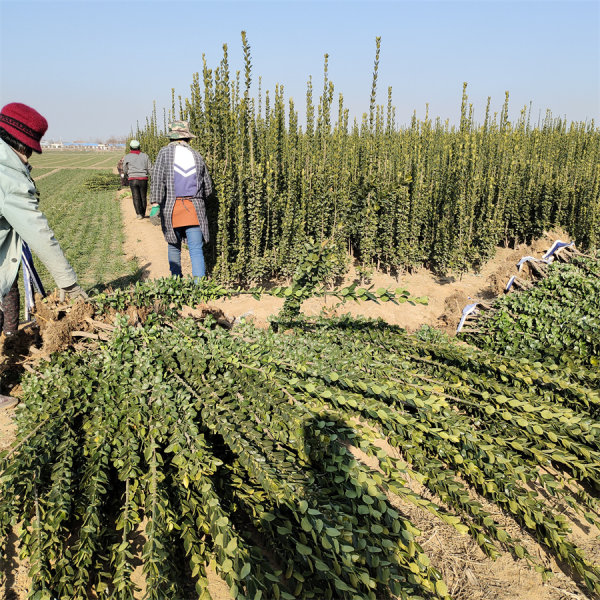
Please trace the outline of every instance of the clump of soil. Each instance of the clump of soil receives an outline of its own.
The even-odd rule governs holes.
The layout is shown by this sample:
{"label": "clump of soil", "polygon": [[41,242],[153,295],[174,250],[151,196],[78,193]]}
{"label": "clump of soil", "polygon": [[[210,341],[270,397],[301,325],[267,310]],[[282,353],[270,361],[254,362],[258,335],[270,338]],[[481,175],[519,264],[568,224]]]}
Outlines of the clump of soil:
{"label": "clump of soil", "polygon": [[444,302],[444,312],[439,318],[441,328],[447,332],[456,328],[456,324],[460,320],[460,316],[464,307],[469,303],[469,298],[465,292],[461,290],[456,290],[447,297]]}
{"label": "clump of soil", "polygon": [[17,333],[9,338],[6,338],[3,333],[0,339],[0,394],[18,396],[19,394],[21,376],[24,368],[23,364],[31,354],[31,350],[41,343],[37,329],[29,327],[25,327],[20,329]]}
{"label": "clump of soil", "polygon": [[[127,316],[130,323],[134,325],[143,324],[146,320],[149,314],[153,312],[150,308],[146,307],[139,307],[132,305],[130,305],[125,312]],[[113,311],[113,314],[116,314],[116,311]]]}
{"label": "clump of soil", "polygon": [[34,316],[37,324],[42,341],[42,353],[47,355],[66,348],[73,343],[72,331],[89,331],[93,328],[86,319],[91,319],[95,313],[94,306],[81,299],[77,299],[73,305],[57,302],[55,297],[51,296],[44,302],[37,302]]}
{"label": "clump of soil", "polygon": [[509,282],[510,277],[517,274],[517,270],[514,264],[504,264],[499,267],[488,279],[490,295],[494,297],[504,293],[508,280]]}
{"label": "clump of soil", "polygon": [[234,320],[226,316],[224,312],[220,308],[205,304],[199,304],[194,308],[187,306],[185,306],[179,311],[182,317],[190,317],[202,320],[210,315],[214,318],[219,326],[229,329],[233,326]]}

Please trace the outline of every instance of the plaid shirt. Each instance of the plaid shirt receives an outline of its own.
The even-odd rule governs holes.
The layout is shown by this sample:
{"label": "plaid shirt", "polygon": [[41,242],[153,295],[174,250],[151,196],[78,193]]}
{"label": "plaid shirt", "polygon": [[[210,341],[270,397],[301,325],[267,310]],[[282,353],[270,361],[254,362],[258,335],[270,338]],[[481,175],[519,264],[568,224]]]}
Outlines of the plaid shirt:
{"label": "plaid shirt", "polygon": [[161,205],[161,226],[166,242],[176,245],[177,239],[172,224],[172,215],[175,202],[174,179],[174,161],[176,144],[184,144],[192,151],[196,165],[197,181],[197,194],[191,198],[197,214],[200,228],[205,242],[209,242],[209,231],[205,205],[205,201],[211,194],[213,190],[210,176],[204,160],[200,154],[184,142],[171,142],[159,151],[154,167],[151,182],[151,203]]}

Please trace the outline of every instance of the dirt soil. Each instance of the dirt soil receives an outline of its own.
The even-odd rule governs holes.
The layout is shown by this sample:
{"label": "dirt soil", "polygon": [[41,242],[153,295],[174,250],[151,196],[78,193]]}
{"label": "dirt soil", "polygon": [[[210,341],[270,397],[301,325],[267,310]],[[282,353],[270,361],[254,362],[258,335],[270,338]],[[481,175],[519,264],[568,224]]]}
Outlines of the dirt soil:
{"label": "dirt soil", "polygon": [[[310,299],[301,309],[308,315],[316,315],[325,310],[329,315],[347,313],[382,319],[413,332],[425,324],[454,333],[465,304],[480,300],[489,301],[502,292],[510,276],[517,274],[517,263],[522,256],[541,256],[556,239],[568,240],[563,232],[550,232],[534,243],[513,248],[498,248],[495,257],[478,272],[441,278],[424,269],[395,277],[382,273],[375,273],[367,284],[375,287],[406,288],[413,296],[427,296],[428,305],[357,303],[336,306],[337,300]],[[521,561],[516,561],[506,552],[495,562],[488,559],[468,536],[460,536],[439,520],[397,498],[389,499],[422,530],[420,543],[443,574],[456,600],[559,600],[588,598],[562,570],[537,542],[521,531],[529,551],[554,570],[557,576],[544,585],[540,576]],[[97,321],[84,304],[63,315],[55,298],[40,314],[40,332],[22,328],[20,349],[0,356],[0,371],[10,378],[11,370],[22,369],[28,349],[38,346],[37,355],[45,356],[73,341],[72,332],[77,327],[79,339],[89,342],[107,335],[110,325]],[[127,258],[135,259],[142,270],[142,279],[168,276],[167,247],[159,227],[152,226],[148,218],[136,220],[130,193],[123,189],[115,198],[121,205],[125,235],[124,252]],[[252,318],[258,326],[267,326],[269,317],[281,308],[283,300],[266,296],[259,300],[242,296],[212,303],[230,321],[243,315]],[[25,600],[28,591],[27,562],[18,559],[18,540],[13,536],[8,545],[15,550],[6,582],[0,585],[0,600]],[[15,409],[0,410],[0,451],[8,448],[16,436]],[[574,527],[574,538],[596,563],[600,560],[600,550],[596,537],[599,532]],[[230,596],[226,585],[211,567],[209,571],[210,590],[213,600],[227,600]],[[182,267],[184,275],[192,273],[186,248],[182,252]],[[347,285],[356,280],[356,272],[352,268],[342,285]],[[9,392],[18,397],[21,391],[16,385]],[[369,460],[358,451],[354,454],[358,460]],[[515,523],[513,533],[518,534],[519,528]],[[143,587],[143,577],[136,582]]]}

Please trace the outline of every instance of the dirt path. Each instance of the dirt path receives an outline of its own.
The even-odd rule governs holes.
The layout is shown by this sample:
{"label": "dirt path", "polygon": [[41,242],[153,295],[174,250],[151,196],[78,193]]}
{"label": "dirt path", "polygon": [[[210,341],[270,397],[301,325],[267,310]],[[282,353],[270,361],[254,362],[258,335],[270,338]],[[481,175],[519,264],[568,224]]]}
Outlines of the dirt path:
{"label": "dirt path", "polygon": [[60,168],[55,168],[53,170],[43,174],[36,177],[36,181],[38,181],[44,178],[54,174],[61,170]]}
{"label": "dirt path", "polygon": [[[127,259],[136,259],[143,273],[142,279],[153,279],[168,276],[169,272],[167,257],[167,245],[163,237],[160,227],[153,226],[147,217],[141,220],[136,219],[136,214],[134,209],[130,190],[120,190],[118,196],[120,203],[125,237],[123,251]],[[186,253],[182,253],[184,260]]]}

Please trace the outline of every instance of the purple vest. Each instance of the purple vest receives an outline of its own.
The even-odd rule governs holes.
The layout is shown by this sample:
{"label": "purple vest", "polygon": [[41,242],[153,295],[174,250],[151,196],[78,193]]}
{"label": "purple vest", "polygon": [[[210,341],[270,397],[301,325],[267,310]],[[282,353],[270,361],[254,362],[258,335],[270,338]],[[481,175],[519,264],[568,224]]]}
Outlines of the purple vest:
{"label": "purple vest", "polygon": [[176,197],[196,196],[198,190],[197,185],[197,170],[193,154],[191,150],[182,145],[177,145],[175,150],[174,163],[174,189]]}

